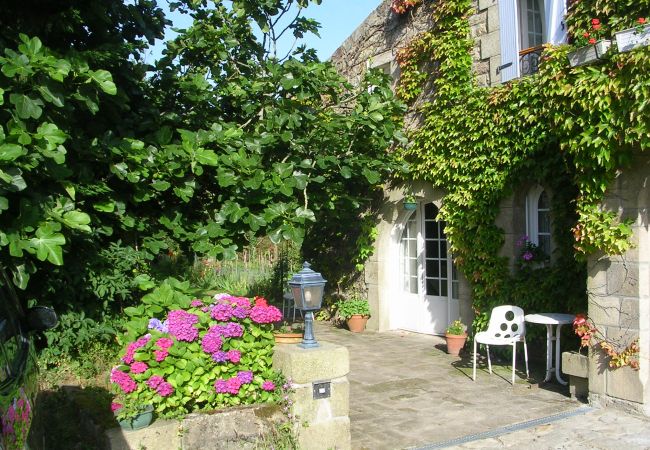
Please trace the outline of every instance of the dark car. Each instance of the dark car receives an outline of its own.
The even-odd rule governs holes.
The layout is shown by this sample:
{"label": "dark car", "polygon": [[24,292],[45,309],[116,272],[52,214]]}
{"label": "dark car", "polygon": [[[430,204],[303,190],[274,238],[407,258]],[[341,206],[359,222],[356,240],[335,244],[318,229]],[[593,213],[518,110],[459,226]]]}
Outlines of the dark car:
{"label": "dark car", "polygon": [[34,402],[38,388],[36,358],[31,332],[46,330],[56,325],[57,319],[54,311],[48,308],[36,307],[25,311],[4,271],[0,269],[0,416],[2,431],[0,442],[0,450],[23,449],[26,445],[33,414]]}

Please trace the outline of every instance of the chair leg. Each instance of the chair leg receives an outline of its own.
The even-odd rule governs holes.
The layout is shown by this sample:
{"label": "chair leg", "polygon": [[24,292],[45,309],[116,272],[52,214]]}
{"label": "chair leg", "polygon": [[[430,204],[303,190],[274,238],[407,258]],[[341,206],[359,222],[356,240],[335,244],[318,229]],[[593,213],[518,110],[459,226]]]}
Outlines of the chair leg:
{"label": "chair leg", "polygon": [[527,348],[526,340],[524,338],[523,342],[525,355],[525,359],[526,371],[527,378],[530,378],[529,371],[528,363]]}
{"label": "chair leg", "polygon": [[476,339],[474,339],[473,346],[473,374],[472,378],[474,382],[476,378],[476,362],[477,344]]}
{"label": "chair leg", "polygon": [[488,360],[489,373],[492,374],[492,368],[490,355],[489,346],[490,345],[486,345],[487,354]]}
{"label": "chair leg", "polygon": [[517,343],[516,341],[512,343],[512,384],[514,387],[515,383],[515,366],[517,362]]}

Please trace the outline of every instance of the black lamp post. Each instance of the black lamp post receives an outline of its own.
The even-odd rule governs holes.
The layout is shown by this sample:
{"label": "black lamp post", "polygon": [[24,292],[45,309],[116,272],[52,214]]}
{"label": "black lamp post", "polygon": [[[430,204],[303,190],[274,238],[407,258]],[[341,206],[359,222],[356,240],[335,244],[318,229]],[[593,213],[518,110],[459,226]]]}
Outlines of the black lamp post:
{"label": "black lamp post", "polygon": [[298,345],[303,348],[311,348],[320,346],[314,338],[313,329],[313,312],[321,308],[324,290],[324,287],[327,281],[318,273],[311,270],[309,262],[304,262],[302,270],[293,275],[292,279],[288,283],[291,289],[296,307],[305,312],[305,328],[302,343]]}

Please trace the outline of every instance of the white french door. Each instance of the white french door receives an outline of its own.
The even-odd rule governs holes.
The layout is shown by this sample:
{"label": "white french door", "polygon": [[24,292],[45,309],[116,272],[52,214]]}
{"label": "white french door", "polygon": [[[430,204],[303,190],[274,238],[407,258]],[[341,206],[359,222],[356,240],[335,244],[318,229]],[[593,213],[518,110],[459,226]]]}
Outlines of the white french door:
{"label": "white french door", "polygon": [[398,328],[428,334],[444,334],[449,323],[459,317],[458,293],[458,278],[452,258],[447,249],[447,243],[444,230],[446,222],[437,220],[438,208],[432,203],[420,204],[407,220],[400,239],[400,281],[401,291],[396,310]]}

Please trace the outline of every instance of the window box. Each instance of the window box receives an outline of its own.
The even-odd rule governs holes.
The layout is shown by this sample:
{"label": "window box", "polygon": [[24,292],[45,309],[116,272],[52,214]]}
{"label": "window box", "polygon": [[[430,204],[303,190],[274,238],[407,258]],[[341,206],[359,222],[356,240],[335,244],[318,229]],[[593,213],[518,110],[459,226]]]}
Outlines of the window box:
{"label": "window box", "polygon": [[611,40],[600,40],[594,44],[583,47],[569,53],[567,56],[569,60],[571,67],[574,67],[589,64],[595,61],[604,59],[604,55],[609,49],[611,45]]}
{"label": "window box", "polygon": [[627,52],[636,48],[650,45],[650,24],[643,27],[637,27],[624,30],[615,33],[616,44],[619,52]]}

